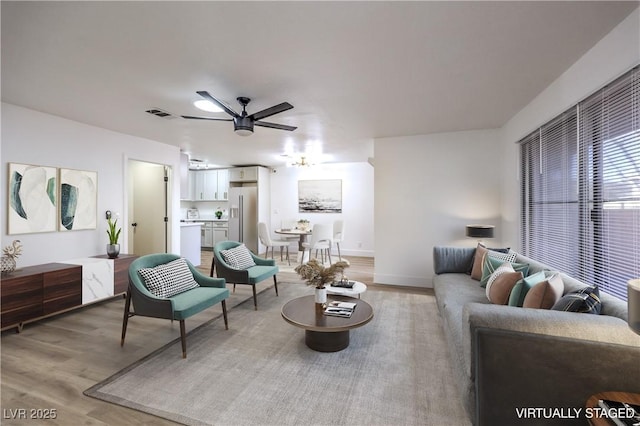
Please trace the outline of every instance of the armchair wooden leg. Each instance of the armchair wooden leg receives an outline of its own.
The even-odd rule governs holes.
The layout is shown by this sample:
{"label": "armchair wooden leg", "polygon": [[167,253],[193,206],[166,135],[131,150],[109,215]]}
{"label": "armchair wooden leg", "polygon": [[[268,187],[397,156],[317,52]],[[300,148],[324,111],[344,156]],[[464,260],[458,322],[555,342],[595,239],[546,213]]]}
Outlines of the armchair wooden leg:
{"label": "armchair wooden leg", "polygon": [[221,302],[222,306],[223,316],[225,325],[225,329],[228,330],[228,321],[226,305],[226,300],[224,300]]}
{"label": "armchair wooden leg", "polygon": [[131,298],[131,291],[127,290],[126,296],[124,313],[123,317],[123,321],[121,339],[121,346],[123,346],[125,340],[126,332],[130,310]]}
{"label": "armchair wooden leg", "polygon": [[180,329],[181,337],[182,353],[182,357],[186,359],[186,337],[185,324],[185,320],[180,320]]}
{"label": "armchair wooden leg", "polygon": [[278,295],[278,291],[276,275],[274,275],[273,278],[274,282],[274,286],[276,293],[277,297]]}
{"label": "armchair wooden leg", "polygon": [[236,285],[234,282],[233,287],[233,291],[235,294]]}
{"label": "armchair wooden leg", "polygon": [[252,286],[253,294],[254,306],[254,310],[257,310],[257,299],[256,290],[256,286],[254,283]]}

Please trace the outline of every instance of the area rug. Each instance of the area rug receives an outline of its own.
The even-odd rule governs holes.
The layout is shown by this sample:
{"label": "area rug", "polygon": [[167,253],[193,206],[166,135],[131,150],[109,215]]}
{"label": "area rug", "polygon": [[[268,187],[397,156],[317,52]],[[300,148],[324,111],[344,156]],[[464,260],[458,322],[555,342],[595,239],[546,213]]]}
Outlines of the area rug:
{"label": "area rug", "polygon": [[188,358],[182,359],[178,339],[85,391],[86,395],[189,425],[470,425],[459,400],[434,298],[430,295],[370,289],[361,297],[374,307],[374,318],[369,324],[351,331],[351,342],[347,349],[334,353],[320,353],[307,348],[304,342],[304,331],[285,322],[280,313],[282,306],[290,299],[311,293],[311,289],[300,282],[284,282],[278,284],[280,297],[271,288],[259,294],[259,310],[255,312],[250,299],[229,310],[230,329],[225,332],[221,318],[215,318],[190,332],[187,338]]}

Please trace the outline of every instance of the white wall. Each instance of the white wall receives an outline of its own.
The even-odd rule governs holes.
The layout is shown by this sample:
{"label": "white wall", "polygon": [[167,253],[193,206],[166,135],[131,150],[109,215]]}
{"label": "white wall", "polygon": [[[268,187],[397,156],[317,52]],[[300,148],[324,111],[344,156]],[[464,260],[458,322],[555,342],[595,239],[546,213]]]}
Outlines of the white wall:
{"label": "white wall", "polygon": [[[346,255],[372,257],[374,252],[374,169],[369,163],[336,163],[334,164],[323,164],[311,167],[281,167],[274,169],[276,173],[271,173],[271,220],[270,227],[272,231],[291,221],[299,219],[308,219],[311,223],[332,224],[334,220],[342,219],[345,223],[345,241],[340,244],[341,253]],[[298,213],[298,180],[342,179],[342,187],[343,205],[341,214],[306,213]],[[292,243],[290,250],[295,250]]]}
{"label": "white wall", "polygon": [[637,9],[593,47],[581,58],[530,103],[515,115],[500,131],[500,137],[504,158],[502,162],[504,171],[503,180],[503,237],[506,243],[515,249],[520,248],[519,223],[520,219],[519,152],[517,141],[548,121],[640,63],[640,9]]}
{"label": "white wall", "polygon": [[[171,233],[171,251],[180,253],[180,230],[178,220],[172,220],[179,217],[179,174],[180,154],[177,147],[123,134],[118,133],[2,102],[2,138],[1,142],[2,182],[0,195],[2,220],[2,248],[15,239],[20,239],[23,245],[23,254],[18,259],[18,267],[88,256],[105,254],[107,241],[105,210],[120,213],[120,224],[127,224],[127,208],[126,193],[127,171],[125,166],[128,159],[132,159],[168,165],[172,168],[172,188],[173,200],[170,213]],[[85,230],[31,234],[7,235],[7,188],[8,162],[97,171],[98,177],[98,198],[97,202],[98,226],[97,230]],[[128,226],[123,226],[124,238],[120,241],[121,247],[128,247]]]}
{"label": "white wall", "polygon": [[501,235],[501,188],[500,181],[502,177],[498,136],[497,132],[492,130],[462,132],[378,139],[374,141],[375,159],[375,228],[376,242],[374,282],[385,284],[430,287],[433,275],[432,258],[432,247],[438,245],[474,246],[476,242],[464,237],[465,225],[475,223],[496,225],[496,238],[491,244],[499,244]]}

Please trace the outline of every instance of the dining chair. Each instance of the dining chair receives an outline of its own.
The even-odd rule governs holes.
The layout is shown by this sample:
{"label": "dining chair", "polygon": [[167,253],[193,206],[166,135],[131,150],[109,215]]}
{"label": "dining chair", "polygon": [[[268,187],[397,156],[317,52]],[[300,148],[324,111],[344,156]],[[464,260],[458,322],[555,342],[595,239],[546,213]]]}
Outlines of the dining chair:
{"label": "dining chair", "polygon": [[332,225],[319,224],[315,224],[312,229],[310,240],[311,241],[302,243],[303,250],[301,258],[301,265],[304,261],[304,252],[309,249],[309,257],[312,250],[316,250],[316,259],[318,256],[318,250],[320,250],[322,263],[324,264],[325,260],[325,254],[326,254],[330,264],[331,262],[331,256],[330,251],[332,242],[333,232]]}
{"label": "dining chair", "polygon": [[281,261],[283,260],[283,248],[286,248],[286,258],[290,267],[289,247],[290,241],[272,239],[270,232],[265,222],[258,222],[258,236],[261,243],[266,246],[266,257],[268,257],[269,246],[271,247],[272,255],[272,259],[274,259],[274,251],[275,247],[279,247],[280,251]]}
{"label": "dining chair", "polygon": [[344,239],[344,233],[345,225],[343,220],[336,220],[333,225],[333,237],[332,242],[336,244],[338,251],[339,256],[339,260],[342,261],[340,248],[340,244]]}

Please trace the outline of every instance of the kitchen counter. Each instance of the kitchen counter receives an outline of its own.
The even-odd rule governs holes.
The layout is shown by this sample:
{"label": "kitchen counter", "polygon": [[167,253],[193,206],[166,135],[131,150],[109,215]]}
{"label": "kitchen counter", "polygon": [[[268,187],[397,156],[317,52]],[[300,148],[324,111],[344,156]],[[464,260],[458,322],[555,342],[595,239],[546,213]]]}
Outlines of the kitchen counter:
{"label": "kitchen counter", "polygon": [[181,221],[180,224],[181,227],[202,226],[204,223],[201,221]]}
{"label": "kitchen counter", "polygon": [[197,219],[183,219],[184,223],[195,222],[228,222],[228,218],[217,219],[215,218],[201,218]]}

